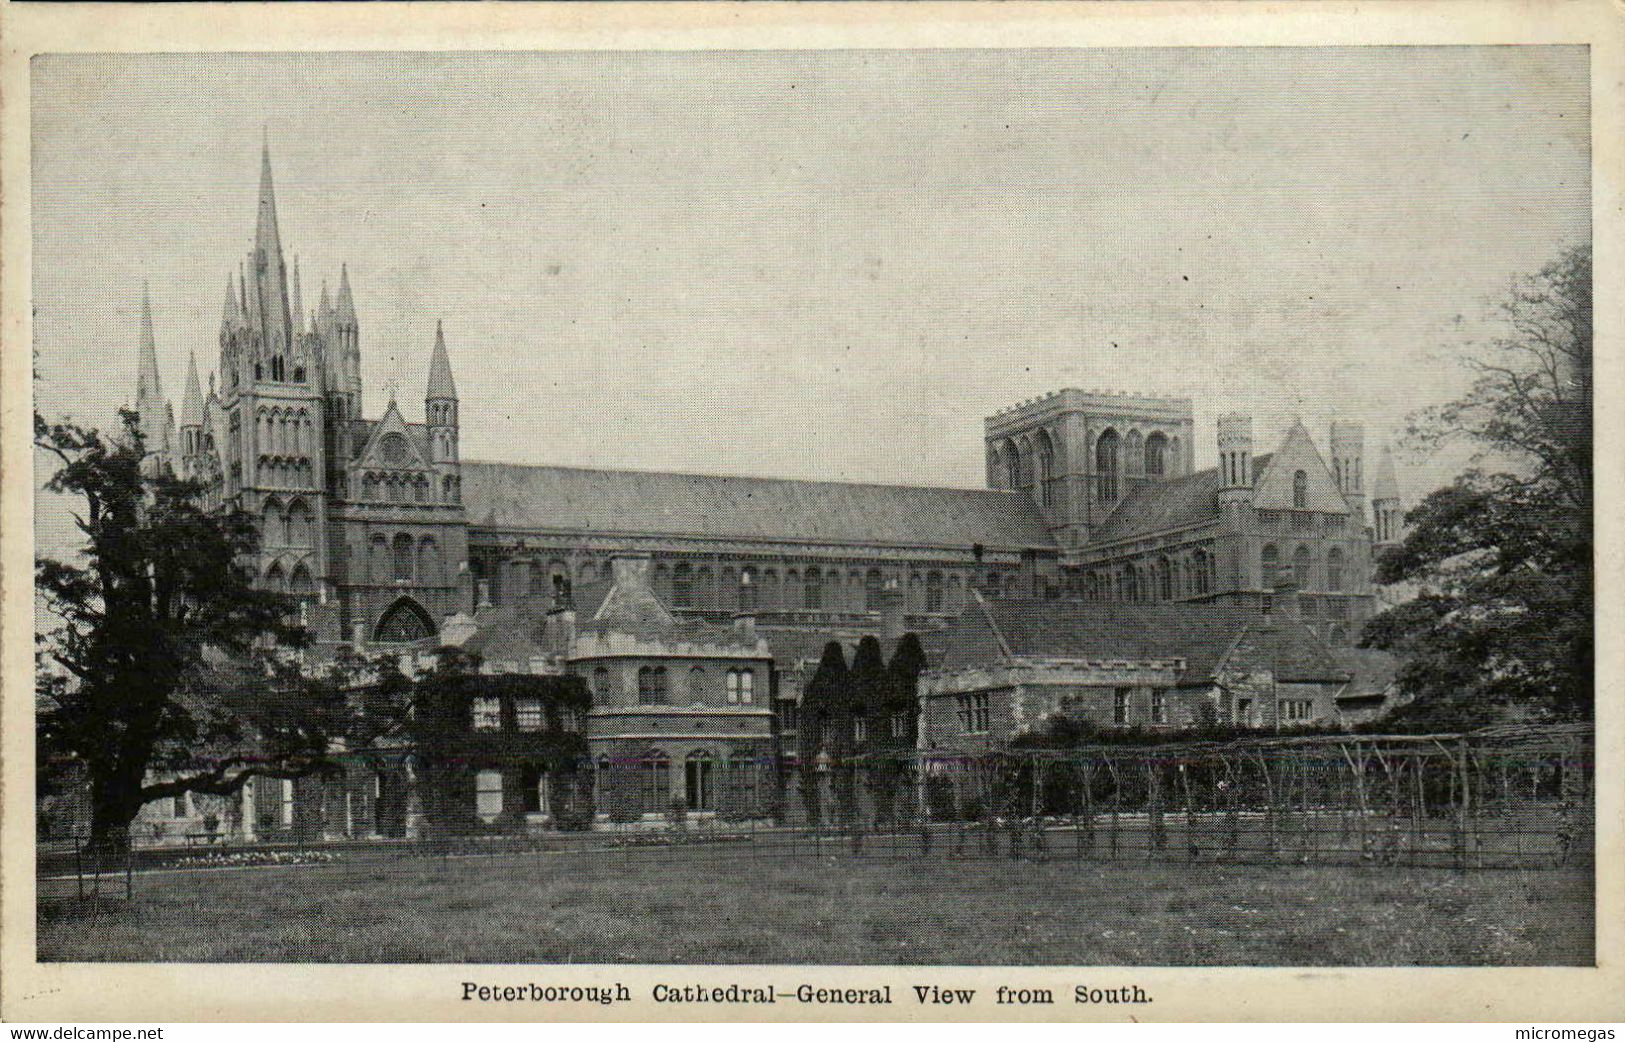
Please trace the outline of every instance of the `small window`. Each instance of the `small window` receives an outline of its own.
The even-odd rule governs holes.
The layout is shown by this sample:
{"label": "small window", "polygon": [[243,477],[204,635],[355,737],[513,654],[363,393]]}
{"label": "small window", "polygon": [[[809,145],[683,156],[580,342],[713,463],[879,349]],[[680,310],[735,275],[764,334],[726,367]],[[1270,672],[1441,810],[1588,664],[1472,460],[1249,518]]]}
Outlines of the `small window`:
{"label": "small window", "polygon": [[499,730],[501,725],[500,716],[500,699],[493,696],[480,696],[473,699],[472,727],[477,731],[492,731]]}
{"label": "small window", "polygon": [[1293,504],[1295,509],[1302,510],[1307,509],[1307,473],[1302,470],[1296,470],[1293,476]]}
{"label": "small window", "polygon": [[544,729],[544,720],[541,699],[533,697],[522,697],[515,700],[516,725],[520,731],[539,731]]}
{"label": "small window", "polygon": [[752,704],[754,699],[753,689],[754,681],[754,672],[750,670],[743,670],[739,676],[739,687],[740,703],[745,704]]}
{"label": "small window", "polygon": [[502,772],[493,770],[481,770],[476,774],[476,814],[487,823],[494,821],[502,813],[503,803]]}
{"label": "small window", "polygon": [[867,739],[867,717],[859,716],[854,718],[853,723],[853,738],[856,743],[864,743]]}
{"label": "small window", "polygon": [[728,704],[738,704],[740,697],[740,677],[737,671],[730,670],[726,677],[726,696]]}
{"label": "small window", "polygon": [[777,711],[780,731],[792,731],[797,729],[798,723],[798,703],[789,699],[777,701]]}
{"label": "small window", "polygon": [[1311,719],[1313,712],[1313,700],[1294,698],[1292,699],[1281,699],[1279,703],[1279,712],[1280,720],[1284,723],[1305,722]]}
{"label": "small window", "polygon": [[1131,688],[1120,687],[1114,690],[1113,707],[1113,723],[1117,725],[1126,725],[1129,721],[1129,707]]}
{"label": "small window", "polygon": [[908,738],[909,726],[909,713],[893,713],[890,720],[891,737],[895,740],[903,740]]}
{"label": "small window", "polygon": [[972,695],[973,728],[976,733],[986,733],[990,728],[990,696],[985,693]]}
{"label": "small window", "polygon": [[1150,722],[1154,724],[1167,724],[1167,716],[1165,694],[1163,690],[1153,688],[1150,693]]}
{"label": "small window", "polygon": [[608,701],[611,695],[610,672],[606,667],[601,666],[594,669],[592,689],[595,700],[601,704]]}

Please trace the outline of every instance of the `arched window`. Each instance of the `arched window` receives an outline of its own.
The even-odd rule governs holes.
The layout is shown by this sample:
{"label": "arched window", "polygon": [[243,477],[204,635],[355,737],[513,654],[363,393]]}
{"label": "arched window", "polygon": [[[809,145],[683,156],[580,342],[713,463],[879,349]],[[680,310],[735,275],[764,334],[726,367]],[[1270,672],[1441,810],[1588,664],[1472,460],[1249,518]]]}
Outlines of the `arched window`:
{"label": "arched window", "polygon": [[715,759],[708,751],[696,750],[688,755],[685,762],[685,793],[687,806],[690,811],[711,811],[715,809],[714,778]]}
{"label": "arched window", "polygon": [[1109,429],[1100,435],[1096,442],[1095,461],[1097,492],[1097,499],[1104,503],[1115,502],[1119,495],[1119,436],[1114,429]]}
{"label": "arched window", "polygon": [[1132,564],[1127,567],[1126,574],[1125,599],[1130,602],[1139,602],[1142,598],[1141,579],[1139,567]]}
{"label": "arched window", "polygon": [[687,695],[690,703],[703,703],[705,698],[706,678],[705,670],[700,666],[696,665],[689,670]]}
{"label": "arched window", "polygon": [[1169,561],[1167,557],[1160,557],[1156,563],[1156,572],[1158,589],[1157,594],[1158,599],[1165,601],[1172,600],[1174,596],[1172,581],[1172,575]]}
{"label": "arched window", "polygon": [[1300,510],[1307,508],[1307,473],[1302,470],[1296,470],[1293,476],[1293,507]]}
{"label": "arched window", "polygon": [[287,544],[287,535],[284,517],[280,501],[273,497],[266,500],[263,508],[262,539],[266,546],[281,546]]}
{"label": "arched window", "polygon": [[1033,491],[1035,463],[1033,446],[1030,439],[1023,437],[1020,442],[1019,461],[1019,487],[1031,494]]}
{"label": "arched window", "polygon": [[1006,486],[1012,490],[1021,488],[1021,479],[1022,465],[1019,447],[1012,441],[1006,441],[1003,452],[1005,468]]}
{"label": "arched window", "polygon": [[379,534],[373,536],[370,542],[370,571],[373,581],[378,582],[385,581],[388,577],[388,544],[386,539],[383,535]]}
{"label": "arched window", "polygon": [[925,611],[932,613],[937,613],[943,611],[943,577],[940,571],[931,571],[926,574],[925,587]]}
{"label": "arched window", "polygon": [[1312,562],[1311,552],[1307,546],[1300,545],[1294,553],[1293,562],[1293,577],[1296,587],[1300,590],[1310,589],[1311,584]]}
{"label": "arched window", "polygon": [[404,532],[395,536],[392,544],[393,558],[393,579],[409,581],[413,578],[413,555],[414,547],[412,537]]}
{"label": "arched window", "polygon": [[1187,593],[1184,563],[1182,559],[1177,556],[1169,560],[1170,576],[1170,587],[1175,598],[1182,598]]}
{"label": "arched window", "polygon": [[1274,590],[1281,577],[1279,573],[1280,565],[1278,548],[1273,544],[1266,544],[1262,549],[1260,555],[1260,580],[1262,588],[1266,590]]}
{"label": "arched window", "polygon": [[674,606],[680,608],[691,608],[694,602],[693,589],[693,569],[687,562],[677,564],[673,572],[672,598]]}
{"label": "arched window", "polygon": [[803,586],[803,607],[807,610],[820,610],[822,606],[822,578],[820,570],[816,567],[812,567],[805,570]]}
{"label": "arched window", "polygon": [[1167,470],[1167,461],[1168,439],[1162,433],[1158,432],[1150,435],[1145,442],[1145,473],[1147,477],[1158,478],[1164,476]]}
{"label": "arched window", "polygon": [[314,545],[310,539],[310,508],[303,499],[296,499],[288,505],[288,543],[292,546],[310,546]]}
{"label": "arched window", "polygon": [[1343,587],[1343,571],[1344,555],[1339,548],[1334,547],[1328,551],[1326,559],[1326,589],[1335,592],[1340,592]]}
{"label": "arched window", "polygon": [[265,589],[279,593],[287,592],[286,576],[279,562],[273,562],[264,575],[263,585]]}
{"label": "arched window", "polygon": [[642,794],[643,798],[642,809],[644,814],[661,814],[668,810],[672,799],[670,784],[670,760],[662,750],[651,750],[644,755],[640,765],[643,776]]}
{"label": "arched window", "polygon": [[638,700],[640,705],[650,705],[657,704],[654,692],[653,667],[643,666],[638,669]]}
{"label": "arched window", "polygon": [[425,583],[432,583],[437,581],[439,573],[437,547],[436,541],[431,536],[423,536],[418,543],[417,576],[419,581]]}
{"label": "arched window", "polygon": [[1211,557],[1205,549],[1198,548],[1192,556],[1192,570],[1196,595],[1204,595],[1209,593],[1212,575]]}
{"label": "arched window", "polygon": [[1050,505],[1058,499],[1058,491],[1055,486],[1055,455],[1053,443],[1048,433],[1040,430],[1037,441],[1038,477],[1040,502],[1045,505]]}
{"label": "arched window", "polygon": [[779,588],[779,577],[776,569],[769,568],[762,573],[761,588],[759,599],[761,605],[770,610],[776,609],[781,606]]}
{"label": "arched window", "polygon": [[595,702],[602,704],[608,703],[611,698],[611,675],[608,668],[600,666],[594,669],[593,676],[592,691]]}
{"label": "arched window", "polygon": [[1142,437],[1139,431],[1131,431],[1124,442],[1124,454],[1125,471],[1129,474],[1142,474],[1145,457]]}
{"label": "arched window", "polygon": [[740,703],[745,704],[752,704],[754,700],[754,671],[746,669],[739,672]]}
{"label": "arched window", "polygon": [[295,596],[303,598],[308,598],[316,593],[314,581],[309,569],[303,562],[295,566],[290,579],[289,591]]}
{"label": "arched window", "polygon": [[595,584],[598,580],[598,571],[596,565],[590,561],[581,565],[578,571],[579,583],[585,587]]}
{"label": "arched window", "polygon": [[703,565],[696,570],[695,577],[695,606],[704,609],[715,608],[715,591],[711,569]]}
{"label": "arched window", "polygon": [[376,640],[381,643],[414,643],[431,638],[436,634],[433,625],[423,608],[408,599],[402,599],[385,612],[377,627]]}
{"label": "arched window", "polygon": [[738,610],[747,613],[754,613],[758,608],[758,597],[757,574],[754,568],[750,566],[745,566],[740,570],[738,582]]}
{"label": "arched window", "polygon": [[872,611],[879,610],[882,591],[884,587],[882,572],[877,568],[871,568],[866,573],[864,579],[864,593],[866,610]]}
{"label": "arched window", "polygon": [[726,699],[729,704],[737,704],[739,700],[739,694],[740,682],[738,670],[729,670],[726,675]]}

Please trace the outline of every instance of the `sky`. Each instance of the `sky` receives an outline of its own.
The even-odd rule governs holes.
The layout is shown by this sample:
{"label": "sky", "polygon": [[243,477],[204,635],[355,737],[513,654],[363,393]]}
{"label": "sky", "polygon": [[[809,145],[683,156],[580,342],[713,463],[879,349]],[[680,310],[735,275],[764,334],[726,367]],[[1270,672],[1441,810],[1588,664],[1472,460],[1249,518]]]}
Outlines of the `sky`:
{"label": "sky", "polygon": [[[188,352],[213,371],[225,283],[252,243],[261,140],[270,141],[284,251],[300,263],[307,309],[347,262],[359,312],[367,413],[381,413],[392,380],[409,419],[418,419],[436,320],[442,321],[460,395],[464,459],[977,487],[984,482],[983,416],[1066,385],[1193,398],[1198,466],[1213,463],[1213,418],[1230,410],[1253,414],[1262,453],[1299,417],[1322,444],[1333,416],[1366,422],[1369,457],[1417,409],[1452,398],[1466,385],[1460,357],[1490,332],[1489,310],[1511,281],[1590,235],[1588,60],[1584,47],[1333,48],[41,56],[33,61],[34,337],[41,411],[101,424],[134,395],[141,284],[149,285],[164,389],[179,409]],[[1452,460],[1414,460],[1401,473],[1410,496],[1448,480]],[[41,544],[61,521],[42,503]]]}

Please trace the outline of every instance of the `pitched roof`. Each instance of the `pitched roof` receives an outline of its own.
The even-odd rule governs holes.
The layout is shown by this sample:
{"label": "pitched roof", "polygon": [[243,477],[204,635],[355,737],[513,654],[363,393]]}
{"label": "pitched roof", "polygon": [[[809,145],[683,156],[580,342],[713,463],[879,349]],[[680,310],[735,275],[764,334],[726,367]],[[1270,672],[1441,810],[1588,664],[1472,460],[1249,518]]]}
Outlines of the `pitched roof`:
{"label": "pitched roof", "polygon": [[[1217,468],[1208,468],[1182,477],[1144,484],[1126,494],[1106,520],[1091,533],[1091,545],[1111,542],[1215,520],[1219,517],[1217,497],[1220,481]],[[1259,479],[1273,456],[1266,454],[1253,460],[1254,481]]]}
{"label": "pitched roof", "polygon": [[1281,616],[1263,617],[1248,609],[1200,604],[1132,604],[1003,598],[971,605],[947,632],[940,656],[933,656],[932,667],[951,669],[973,667],[1013,657],[1142,660],[1185,659],[1180,683],[1198,683],[1212,678],[1223,666],[1271,666],[1278,681],[1297,682],[1346,680],[1349,674],[1333,660],[1329,650],[1303,624]]}
{"label": "pitched roof", "polygon": [[1400,496],[1393,454],[1391,448],[1385,444],[1381,452],[1372,487],[1371,497],[1373,501],[1398,500]]}
{"label": "pitched roof", "polygon": [[1261,509],[1295,509],[1295,472],[1302,470],[1305,476],[1305,509],[1327,513],[1349,513],[1349,506],[1338,489],[1336,481],[1301,421],[1294,424],[1267,466],[1255,478],[1254,505]]}
{"label": "pitched roof", "polygon": [[426,392],[426,400],[445,399],[455,399],[457,394],[447,351],[441,322],[437,321],[435,337]]}
{"label": "pitched roof", "polygon": [[1051,548],[1055,546],[1037,507],[1025,493],[651,472],[603,470],[465,462],[462,466],[463,499],[472,525],[527,530],[674,535],[759,540],[960,547]]}

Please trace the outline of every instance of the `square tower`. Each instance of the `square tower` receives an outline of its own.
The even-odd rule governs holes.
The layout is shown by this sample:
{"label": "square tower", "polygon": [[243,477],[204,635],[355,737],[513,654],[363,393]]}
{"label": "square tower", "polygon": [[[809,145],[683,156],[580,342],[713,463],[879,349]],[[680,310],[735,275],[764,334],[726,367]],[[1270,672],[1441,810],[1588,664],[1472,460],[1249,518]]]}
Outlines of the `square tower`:
{"label": "square tower", "polygon": [[1192,471],[1193,406],[1190,398],[1157,398],[1119,393],[1065,389],[1006,408],[984,420],[988,487],[1024,491],[1039,505],[1059,545],[1073,549],[1087,544],[1090,532],[1125,498],[1144,485],[1186,476]]}

